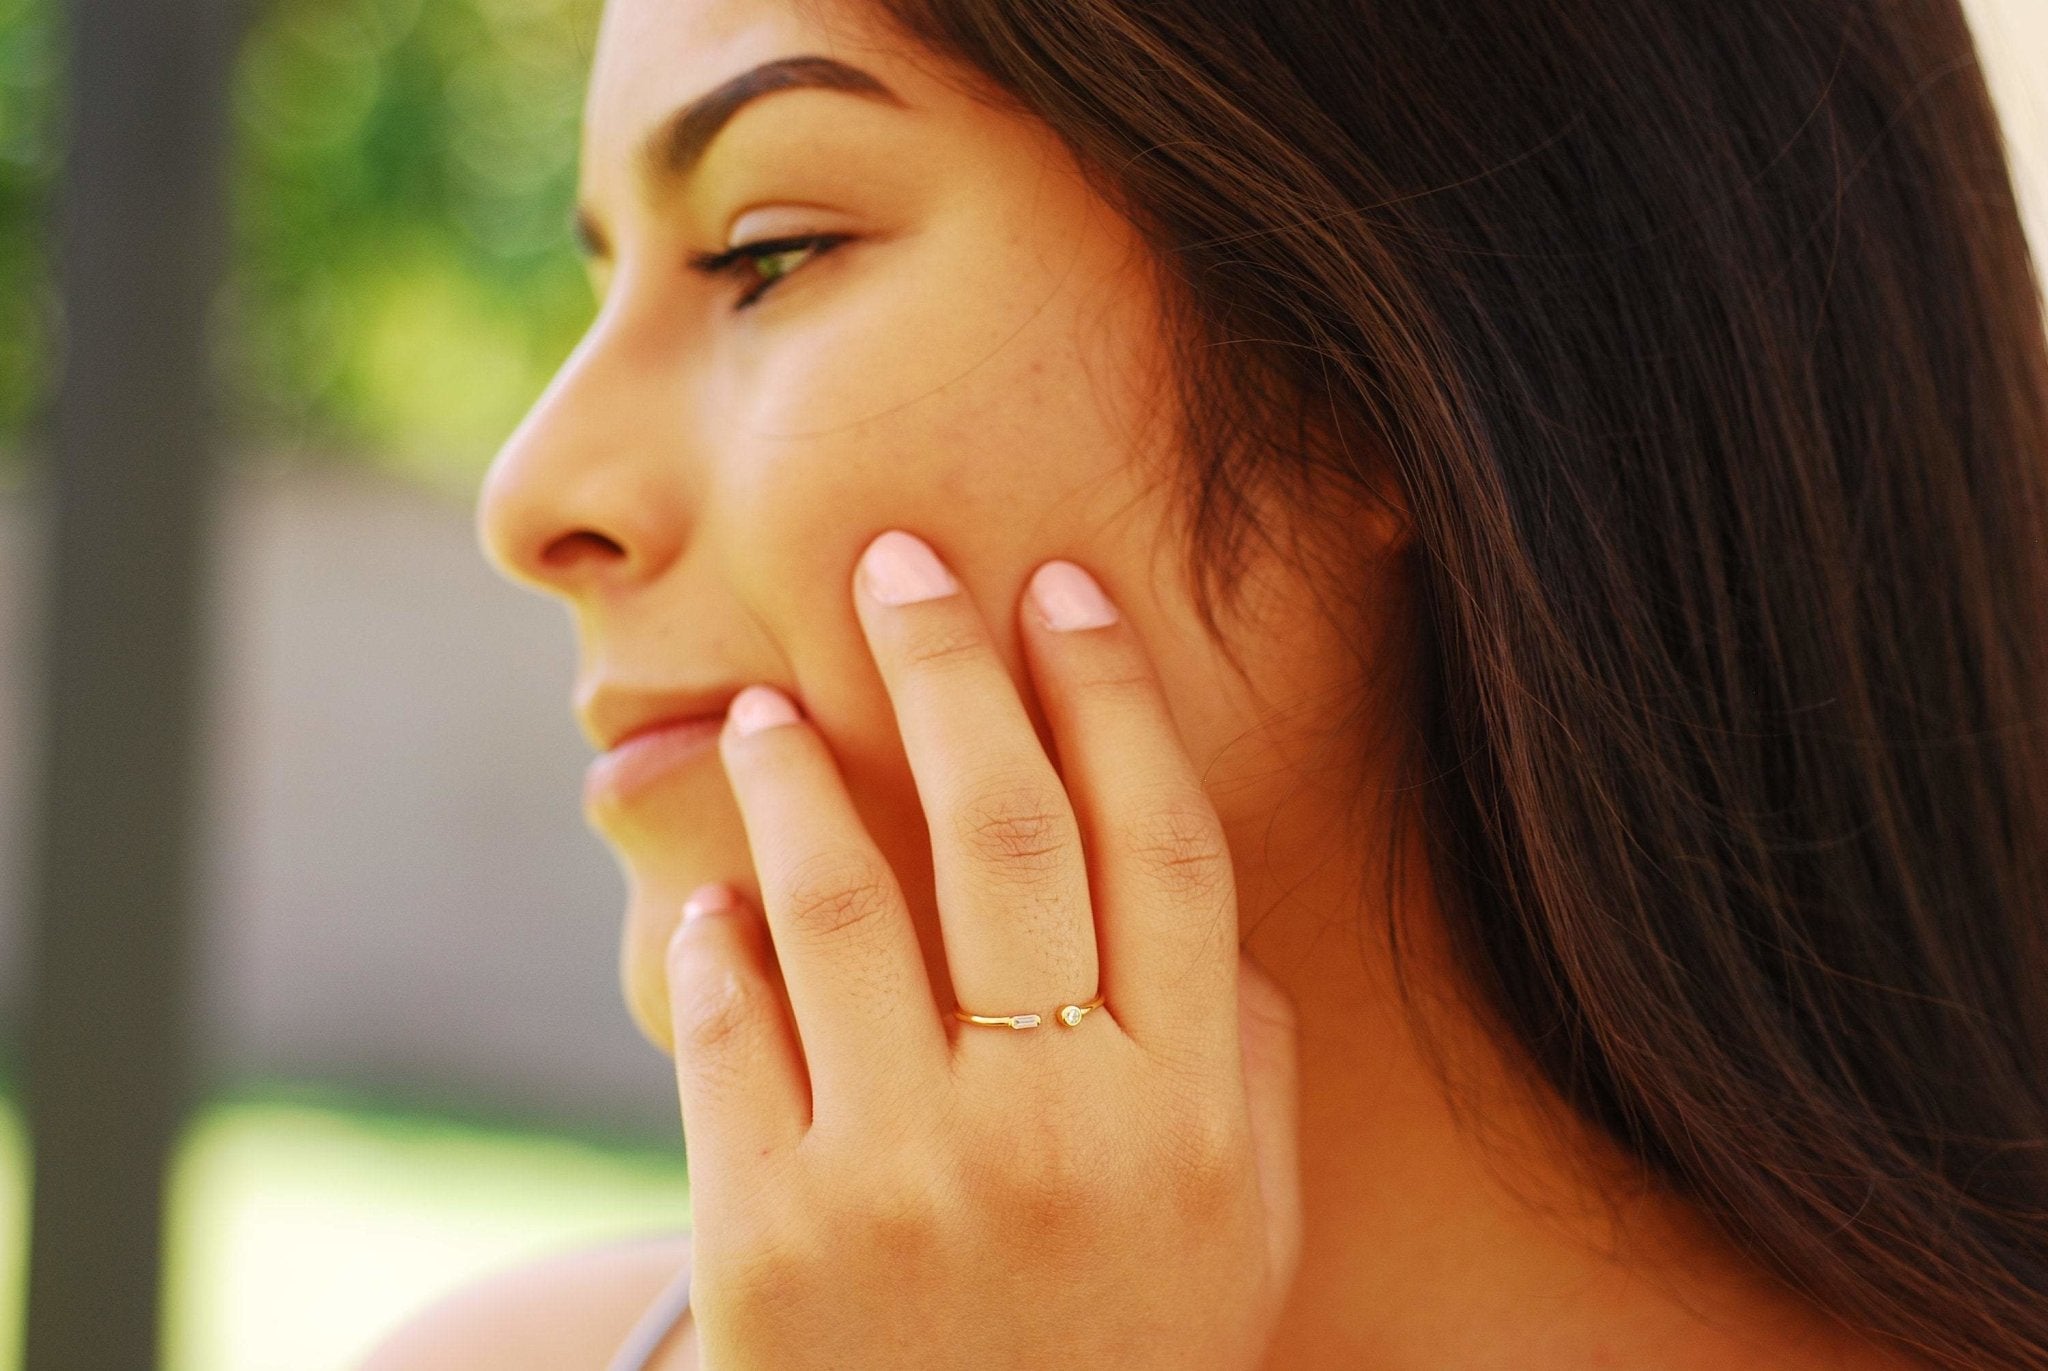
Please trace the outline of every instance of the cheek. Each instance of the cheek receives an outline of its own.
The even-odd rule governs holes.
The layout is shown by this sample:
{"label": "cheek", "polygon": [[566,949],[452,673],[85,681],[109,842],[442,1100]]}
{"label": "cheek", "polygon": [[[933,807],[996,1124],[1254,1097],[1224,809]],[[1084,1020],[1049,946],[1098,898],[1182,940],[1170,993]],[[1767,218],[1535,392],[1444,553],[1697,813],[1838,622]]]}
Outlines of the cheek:
{"label": "cheek", "polygon": [[989,341],[987,328],[949,321],[943,311],[900,304],[862,319],[786,340],[733,392],[744,396],[720,431],[702,436],[720,474],[707,515],[738,555],[753,589],[773,603],[785,592],[844,594],[839,584],[868,538],[888,527],[907,527],[991,571],[1063,550],[1072,555],[1105,513],[1128,506],[1138,463],[1132,445],[1131,402],[1119,392],[1135,348],[1104,357],[1084,354],[1055,301],[1021,327],[1004,312],[1008,341]]}
{"label": "cheek", "polygon": [[[1034,565],[1055,554],[1079,557],[1104,572],[1137,554],[1125,447],[1096,405],[1094,388],[1056,331],[1025,331],[969,372],[932,370],[914,349],[907,363],[893,343],[860,361],[851,350],[789,344],[756,387],[748,423],[715,448],[718,479],[704,512],[703,538],[715,548],[719,576],[771,640],[810,710],[833,738],[849,784],[878,838],[899,831],[908,850],[924,825],[902,766],[891,710],[853,610],[851,578],[858,555],[872,537],[887,528],[906,528],[936,543],[971,587],[1013,672],[1024,672],[1014,619],[1017,596]],[[877,396],[915,393],[910,403],[879,404]]]}
{"label": "cheek", "polygon": [[[1001,254],[899,285],[908,252],[853,265],[891,277],[889,292],[851,278],[832,279],[815,316],[796,309],[745,366],[726,366],[698,412],[715,416],[695,438],[716,476],[704,496],[697,536],[727,587],[771,640],[809,706],[845,750],[850,780],[879,805],[897,766],[891,713],[853,612],[851,578],[858,554],[875,533],[900,526],[934,541],[971,587],[1012,670],[1024,670],[1013,618],[1018,594],[1034,566],[1053,555],[1073,557],[1134,592],[1151,586],[1159,491],[1141,473],[1157,471],[1160,452],[1138,450],[1158,432],[1141,422],[1157,343],[1142,299],[1130,297],[1130,278],[1105,271],[1027,271],[1025,262],[1059,254]],[[929,235],[914,260],[930,265],[942,235]],[[923,283],[952,282],[950,294]]]}

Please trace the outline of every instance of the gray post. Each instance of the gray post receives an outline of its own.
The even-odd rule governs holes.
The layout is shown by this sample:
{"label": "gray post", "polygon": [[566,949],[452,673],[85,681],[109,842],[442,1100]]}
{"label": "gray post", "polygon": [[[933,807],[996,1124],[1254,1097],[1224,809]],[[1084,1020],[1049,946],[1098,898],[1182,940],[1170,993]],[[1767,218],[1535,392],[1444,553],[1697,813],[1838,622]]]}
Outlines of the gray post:
{"label": "gray post", "polygon": [[197,1085],[189,1023],[200,713],[214,438],[206,330],[225,247],[226,82],[236,30],[228,0],[70,0],[69,97],[58,257],[62,318],[48,510],[41,788],[34,814],[23,1091],[34,1158],[24,1371],[158,1365],[164,1168]]}

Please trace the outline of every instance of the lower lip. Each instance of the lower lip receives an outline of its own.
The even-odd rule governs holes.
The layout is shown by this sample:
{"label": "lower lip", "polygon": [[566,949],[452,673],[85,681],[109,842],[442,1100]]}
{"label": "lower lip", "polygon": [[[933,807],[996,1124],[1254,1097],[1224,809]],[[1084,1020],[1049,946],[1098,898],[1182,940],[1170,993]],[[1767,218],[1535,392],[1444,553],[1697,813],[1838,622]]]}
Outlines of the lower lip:
{"label": "lower lip", "polygon": [[623,800],[642,790],[673,769],[713,749],[724,722],[722,715],[707,715],[685,719],[637,734],[595,758],[586,771],[583,790],[586,803],[596,804],[608,799]]}

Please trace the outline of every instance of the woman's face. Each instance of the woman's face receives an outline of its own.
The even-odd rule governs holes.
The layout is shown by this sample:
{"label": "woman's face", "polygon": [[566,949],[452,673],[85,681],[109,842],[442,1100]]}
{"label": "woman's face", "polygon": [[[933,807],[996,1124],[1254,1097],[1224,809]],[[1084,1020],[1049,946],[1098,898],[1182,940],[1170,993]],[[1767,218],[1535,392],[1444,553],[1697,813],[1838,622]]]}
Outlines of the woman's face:
{"label": "woman's face", "polygon": [[[1024,674],[1014,616],[1023,585],[1040,561],[1065,556],[1093,570],[1151,648],[1188,746],[1232,835],[1242,891],[1285,803],[1319,805],[1306,781],[1318,704],[1342,701],[1341,654],[1294,577],[1266,564],[1246,582],[1243,679],[1199,626],[1185,582],[1165,419],[1164,329],[1140,240],[1081,179],[1065,149],[1044,125],[982,105],[857,14],[800,15],[791,0],[610,0],[600,36],[585,120],[581,196],[601,306],[588,334],[495,461],[480,493],[479,536],[505,576],[559,596],[571,607],[580,649],[574,704],[595,745],[617,729],[616,692],[711,692],[721,701],[749,681],[772,682],[795,697],[832,745],[858,810],[900,874],[943,1004],[947,999],[924,823],[885,692],[865,646],[850,598],[854,560],[875,534],[896,527],[922,535],[955,570],[987,618],[1043,738],[1043,714]],[[586,789],[585,816],[616,852],[630,889],[620,971],[633,1018],[652,1043],[671,1048],[661,951],[691,888],[721,878],[759,898],[745,835],[713,747],[641,785]],[[788,87],[749,101],[706,145],[669,125],[672,113],[766,61],[826,56],[862,71],[893,95]],[[707,277],[690,260],[733,246],[813,233],[841,240]]]}

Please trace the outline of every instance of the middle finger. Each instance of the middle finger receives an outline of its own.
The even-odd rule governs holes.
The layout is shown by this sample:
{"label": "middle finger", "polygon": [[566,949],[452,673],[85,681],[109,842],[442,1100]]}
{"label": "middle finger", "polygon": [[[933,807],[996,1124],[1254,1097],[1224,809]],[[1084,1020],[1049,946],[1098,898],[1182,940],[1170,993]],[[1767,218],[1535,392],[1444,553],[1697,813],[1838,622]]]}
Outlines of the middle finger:
{"label": "middle finger", "polygon": [[890,697],[930,833],[936,898],[950,977],[961,1009],[980,1015],[1040,1014],[1042,1027],[1053,1025],[1058,1004],[1090,998],[1096,990],[1099,963],[1086,866],[1074,811],[975,604],[932,550],[908,532],[886,531],[863,554],[856,579],[857,612]]}

